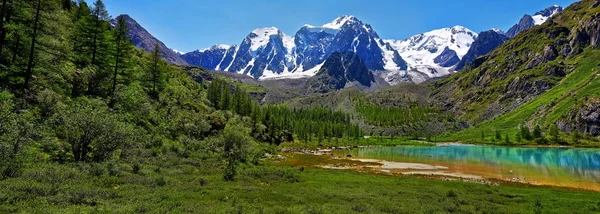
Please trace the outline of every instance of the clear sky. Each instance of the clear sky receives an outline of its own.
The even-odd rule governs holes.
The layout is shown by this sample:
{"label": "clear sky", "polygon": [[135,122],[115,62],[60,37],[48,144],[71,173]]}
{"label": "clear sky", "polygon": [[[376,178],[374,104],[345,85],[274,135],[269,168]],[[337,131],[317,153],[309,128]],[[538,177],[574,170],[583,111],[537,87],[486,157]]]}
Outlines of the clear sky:
{"label": "clear sky", "polygon": [[113,18],[125,13],[130,15],[152,34],[171,48],[186,52],[209,47],[215,44],[239,44],[254,29],[264,27],[276,27],[292,37],[304,24],[321,25],[330,22],[341,15],[353,15],[372,26],[383,39],[402,39],[435,29],[462,25],[476,32],[497,28],[505,31],[520,20],[524,14],[531,14],[555,4],[565,7],[576,0],[103,0]]}

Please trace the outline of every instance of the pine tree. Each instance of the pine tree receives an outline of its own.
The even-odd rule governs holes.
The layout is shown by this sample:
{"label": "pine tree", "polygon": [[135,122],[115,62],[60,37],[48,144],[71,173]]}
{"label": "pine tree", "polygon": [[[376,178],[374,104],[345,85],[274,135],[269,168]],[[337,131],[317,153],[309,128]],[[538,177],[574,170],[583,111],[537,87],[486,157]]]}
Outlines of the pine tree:
{"label": "pine tree", "polygon": [[31,36],[32,37],[31,42],[30,49],[29,53],[30,53],[28,61],[27,69],[25,75],[24,89],[28,89],[29,88],[29,84],[31,80],[33,74],[34,58],[35,58],[37,39],[38,35],[39,25],[41,14],[42,2],[41,0],[37,0],[35,17],[33,27],[33,32]]}
{"label": "pine tree", "polygon": [[539,139],[543,138],[543,134],[540,126],[538,125],[537,124],[534,128],[533,132],[532,133],[532,137],[535,139]]}
{"label": "pine tree", "polygon": [[495,135],[497,140],[502,140],[501,132],[498,130],[495,131],[496,134]]}
{"label": "pine tree", "polygon": [[149,71],[151,82],[151,97],[157,100],[159,92],[162,88],[164,83],[164,68],[163,61],[158,44],[156,44],[152,53],[150,62]]}
{"label": "pine tree", "polygon": [[556,124],[552,124],[549,131],[551,138],[552,143],[557,144],[561,143],[560,142],[560,139],[558,127],[557,128]]}
{"label": "pine tree", "polygon": [[581,142],[579,142],[581,137],[579,132],[578,130],[574,130],[572,133],[571,137],[572,139],[573,144],[578,144]]}
{"label": "pine tree", "polygon": [[96,0],[92,12],[91,29],[92,39],[91,44],[92,48],[91,53],[91,63],[97,66],[102,67],[103,57],[106,50],[107,50],[106,33],[108,30],[108,23],[111,19],[102,0]]}
{"label": "pine tree", "polygon": [[114,70],[112,78],[112,85],[110,93],[110,97],[114,97],[118,80],[119,73],[126,69],[128,65],[131,54],[132,45],[127,35],[128,33],[128,27],[126,22],[124,16],[120,16],[114,31],[114,39],[115,47],[113,56],[114,58]]}
{"label": "pine tree", "polygon": [[528,141],[533,140],[532,137],[531,133],[529,129],[526,125],[520,125],[519,128],[520,134],[523,139],[528,140]]}

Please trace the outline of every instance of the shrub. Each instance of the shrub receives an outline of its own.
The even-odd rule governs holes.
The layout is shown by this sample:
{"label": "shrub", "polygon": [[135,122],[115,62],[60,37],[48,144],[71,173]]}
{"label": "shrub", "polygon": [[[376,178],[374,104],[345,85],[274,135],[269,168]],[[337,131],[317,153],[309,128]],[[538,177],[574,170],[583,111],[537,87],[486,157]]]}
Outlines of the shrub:
{"label": "shrub", "polygon": [[207,185],[208,181],[204,178],[200,178],[199,181],[200,186],[204,186]]}
{"label": "shrub", "polygon": [[452,190],[451,190],[447,192],[446,196],[449,198],[456,198],[458,196],[457,193]]}
{"label": "shrub", "polygon": [[160,177],[156,179],[155,180],[155,185],[160,186],[160,187],[165,186],[167,182],[166,181],[164,177]]}
{"label": "shrub", "polygon": [[141,164],[137,162],[133,163],[132,167],[132,171],[134,174],[138,174],[140,172],[141,168]]}
{"label": "shrub", "polygon": [[62,108],[55,119],[58,127],[57,134],[60,138],[66,141],[71,147],[70,151],[73,155],[75,161],[90,161],[100,162],[108,159],[114,151],[125,146],[133,130],[124,123],[119,121],[119,116],[111,112],[107,105],[103,102],[99,100],[83,98],[79,98],[74,102],[69,105]]}
{"label": "shrub", "polygon": [[221,143],[223,147],[223,157],[227,162],[227,167],[225,168],[224,177],[223,177],[225,181],[233,181],[237,173],[236,169],[238,162],[245,162],[248,155],[252,149],[252,144],[251,140],[247,137],[248,130],[240,126],[235,125],[235,122],[226,126]]}
{"label": "shrub", "polygon": [[16,177],[21,171],[25,157],[24,152],[24,147],[32,141],[32,137],[37,131],[33,125],[34,117],[32,113],[25,111],[17,114],[11,101],[12,95],[0,91],[0,179],[12,177]]}

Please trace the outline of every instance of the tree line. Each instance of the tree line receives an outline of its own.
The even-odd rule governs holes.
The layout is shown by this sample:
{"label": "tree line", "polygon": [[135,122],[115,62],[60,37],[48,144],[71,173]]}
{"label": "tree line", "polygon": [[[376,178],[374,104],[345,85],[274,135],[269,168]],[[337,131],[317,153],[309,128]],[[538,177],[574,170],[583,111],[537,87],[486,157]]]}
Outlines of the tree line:
{"label": "tree line", "polygon": [[448,114],[443,114],[437,109],[420,105],[416,103],[411,103],[408,105],[386,107],[369,103],[363,100],[359,100],[354,109],[363,117],[366,123],[381,127],[393,127],[420,122],[426,122],[439,119],[444,119],[449,121],[453,121],[452,115]]}

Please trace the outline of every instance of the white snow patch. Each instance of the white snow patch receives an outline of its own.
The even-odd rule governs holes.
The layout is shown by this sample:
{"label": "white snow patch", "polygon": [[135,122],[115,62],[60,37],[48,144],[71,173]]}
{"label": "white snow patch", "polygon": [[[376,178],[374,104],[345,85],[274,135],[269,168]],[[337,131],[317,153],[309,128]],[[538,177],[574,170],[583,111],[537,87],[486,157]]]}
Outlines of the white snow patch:
{"label": "white snow patch", "polygon": [[203,52],[217,50],[226,50],[230,48],[231,47],[230,45],[220,44],[219,45],[215,45],[208,48],[202,49],[203,50],[198,50],[199,52]]}
{"label": "white snow patch", "polygon": [[182,52],[175,49],[171,49],[172,51],[180,55],[184,55],[185,53],[186,52]]}
{"label": "white snow patch", "polygon": [[447,75],[449,68],[443,68],[435,63],[434,59],[440,55],[444,51],[446,47],[456,52],[458,57],[462,59],[462,58],[468,51],[478,35],[474,32],[462,26],[457,26],[450,28],[446,28],[434,30],[429,32],[417,35],[404,40],[383,40],[389,43],[392,48],[396,49],[401,56],[406,61],[410,68],[418,70],[423,70],[423,67],[439,70],[444,75],[431,74],[431,72],[423,72],[432,77]]}
{"label": "white snow patch", "polygon": [[279,74],[269,70],[265,70],[259,80],[264,80],[285,79],[297,79],[308,78],[314,76],[320,69],[323,65],[324,64],[320,64],[311,69],[303,71],[302,70],[301,68],[293,71],[288,71],[287,69],[283,72]]}
{"label": "white snow patch", "polygon": [[270,28],[261,28],[253,31],[251,32],[258,36],[251,39],[251,51],[256,51],[261,48],[265,46],[269,43],[271,35],[272,36],[281,33],[277,28],[273,27],[268,27]]}
{"label": "white snow patch", "polygon": [[339,17],[332,22],[330,23],[328,23],[322,26],[323,28],[338,29],[342,29],[340,28],[348,22],[357,19],[353,16],[344,15],[344,16]]}

